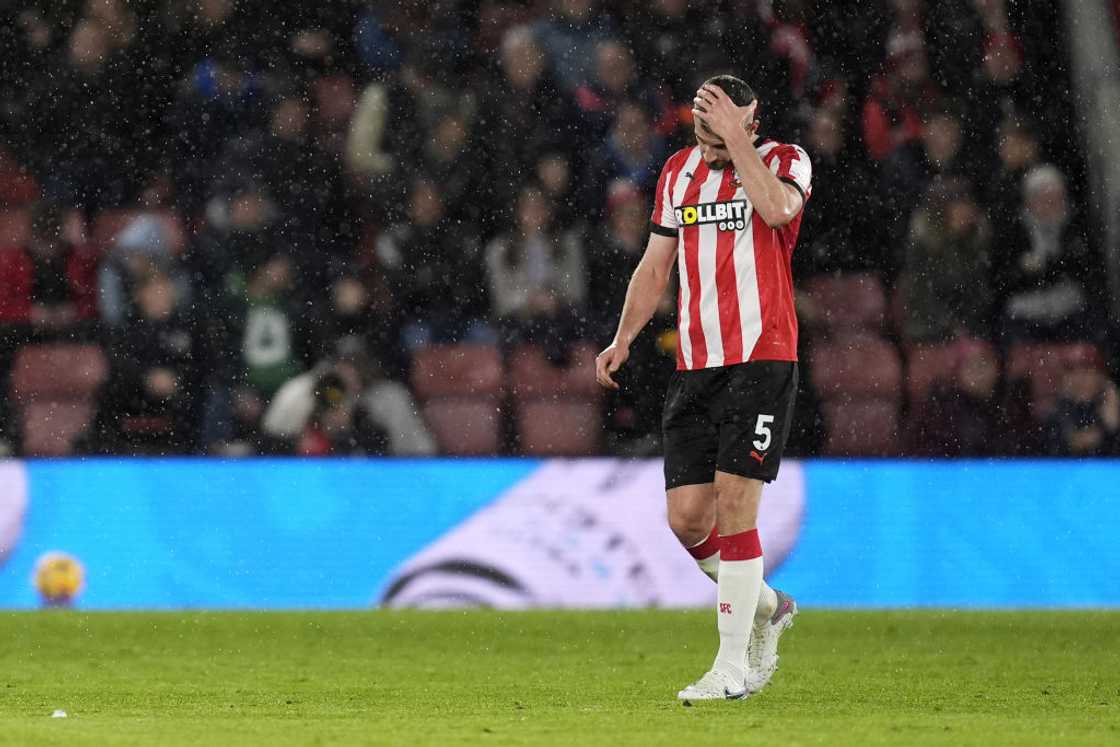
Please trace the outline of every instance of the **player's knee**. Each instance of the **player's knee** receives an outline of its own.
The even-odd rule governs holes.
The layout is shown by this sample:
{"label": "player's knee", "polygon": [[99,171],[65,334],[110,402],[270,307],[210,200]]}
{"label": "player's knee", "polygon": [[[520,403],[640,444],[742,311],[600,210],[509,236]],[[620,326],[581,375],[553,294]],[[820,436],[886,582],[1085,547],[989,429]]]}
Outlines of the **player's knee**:
{"label": "player's knee", "polygon": [[689,547],[696,545],[708,537],[715,523],[715,518],[712,512],[698,509],[688,510],[677,508],[669,511],[669,526],[682,545]]}

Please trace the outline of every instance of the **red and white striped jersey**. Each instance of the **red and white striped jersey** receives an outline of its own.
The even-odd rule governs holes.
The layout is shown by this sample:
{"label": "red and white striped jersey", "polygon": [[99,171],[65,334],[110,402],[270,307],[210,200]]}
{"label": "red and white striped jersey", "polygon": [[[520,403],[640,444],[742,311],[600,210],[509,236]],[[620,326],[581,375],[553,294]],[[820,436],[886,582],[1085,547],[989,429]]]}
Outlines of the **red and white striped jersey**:
{"label": "red and white striped jersey", "polygon": [[[787,226],[772,228],[755,212],[733,167],[718,170],[708,168],[697,145],[675,153],[664,165],[658,184],[652,219],[654,232],[678,236],[678,267],[680,282],[678,305],[678,370],[693,370],[760,360],[796,361],[798,329],[793,292],[791,257],[798,238],[802,212]],[[801,147],[764,139],[756,147],[765,164],[779,178],[797,187],[807,202],[811,194],[811,164],[807,154]]]}

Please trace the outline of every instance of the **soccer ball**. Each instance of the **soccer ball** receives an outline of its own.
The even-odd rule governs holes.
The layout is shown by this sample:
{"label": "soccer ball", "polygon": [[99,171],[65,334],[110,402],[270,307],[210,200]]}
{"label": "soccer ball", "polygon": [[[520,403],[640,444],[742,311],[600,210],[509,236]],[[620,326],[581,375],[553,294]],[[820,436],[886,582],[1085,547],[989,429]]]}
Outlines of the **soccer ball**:
{"label": "soccer ball", "polygon": [[84,588],[85,570],[78,559],[64,552],[53,551],[43,554],[37,561],[34,572],[33,583],[47,606],[65,606],[71,604]]}

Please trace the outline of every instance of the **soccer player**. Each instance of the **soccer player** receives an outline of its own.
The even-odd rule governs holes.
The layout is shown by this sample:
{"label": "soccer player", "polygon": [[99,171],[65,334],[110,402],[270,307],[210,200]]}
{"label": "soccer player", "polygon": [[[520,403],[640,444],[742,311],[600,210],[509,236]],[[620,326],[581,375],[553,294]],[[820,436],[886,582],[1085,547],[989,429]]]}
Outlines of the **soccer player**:
{"label": "soccer player", "polygon": [[665,399],[662,421],[669,523],[676,536],[718,586],[717,618],[720,646],[711,670],[677,694],[681,700],[740,699],[766,686],[776,669],[778,640],[798,612],[793,598],[765,584],[757,518],[763,484],[775,480],[789,431],[797,384],[797,327],[790,262],[798,235],[803,207],[811,192],[811,166],[807,154],[799,147],[760,137],[756,95],[743,80],[722,74],[703,83],[693,103],[696,144],[677,152],[666,161],[658,183],[648,246],[630,281],[615,339],[597,358],[596,376],[603,387],[619,389],[612,376],[626,362],[632,341],[651,318],[675,262],[680,277],[677,366]]}

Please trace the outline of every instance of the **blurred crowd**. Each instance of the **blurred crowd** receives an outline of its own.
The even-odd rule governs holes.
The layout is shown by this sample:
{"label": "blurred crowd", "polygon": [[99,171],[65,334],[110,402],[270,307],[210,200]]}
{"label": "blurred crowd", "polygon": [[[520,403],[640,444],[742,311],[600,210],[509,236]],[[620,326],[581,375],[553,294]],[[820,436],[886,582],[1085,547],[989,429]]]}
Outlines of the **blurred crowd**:
{"label": "blurred crowd", "polygon": [[[20,0],[0,6],[0,390],[8,393],[18,350],[34,345],[80,343],[101,348],[109,369],[71,450],[97,454],[430,454],[450,450],[425,417],[409,375],[417,352],[446,344],[542,349],[551,366],[571,367],[573,345],[609,341],[631,272],[645,246],[653,187],[666,157],[692,142],[691,97],[701,80],[723,71],[743,76],[760,94],[764,134],[803,146],[813,159],[815,183],[795,257],[796,279],[874,275],[889,310],[870,333],[909,363],[917,350],[940,349],[945,369],[916,399],[899,391],[891,440],[911,454],[1116,454],[1120,407],[1111,377],[1103,264],[1086,207],[1085,178],[1059,4],[1041,0],[622,0],[393,0],[279,4],[239,0]],[[617,453],[656,453],[661,395],[673,364],[675,299],[667,297],[623,377],[623,392],[601,402],[601,449]],[[796,454],[829,453],[830,407],[814,386],[814,346],[843,343],[817,296],[800,294],[806,381],[790,448]],[[1014,379],[1013,358],[1055,349],[1059,366],[1041,402],[1028,378]],[[0,404],[0,440],[19,453],[29,405],[13,395]],[[497,450],[518,451],[516,427]]]}

